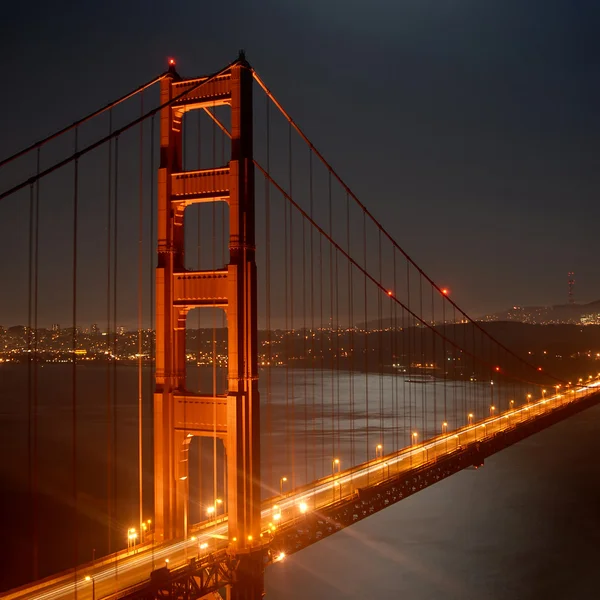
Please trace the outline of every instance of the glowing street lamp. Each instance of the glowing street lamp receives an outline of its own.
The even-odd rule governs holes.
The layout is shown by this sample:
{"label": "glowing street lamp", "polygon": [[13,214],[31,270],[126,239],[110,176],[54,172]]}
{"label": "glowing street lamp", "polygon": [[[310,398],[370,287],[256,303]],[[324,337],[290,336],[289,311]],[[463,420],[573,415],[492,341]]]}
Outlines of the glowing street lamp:
{"label": "glowing street lamp", "polygon": [[418,433],[416,432],[412,432],[412,443],[415,444],[417,443],[418,439]]}
{"label": "glowing street lamp", "polygon": [[445,420],[442,424],[442,434],[446,434],[447,432],[448,424]]}
{"label": "glowing street lamp", "polygon": [[383,448],[382,444],[377,444],[376,449],[376,458],[382,458],[383,454]]}
{"label": "glowing street lamp", "polygon": [[468,424],[471,425],[473,424],[474,413],[469,413],[468,416]]}
{"label": "glowing street lamp", "polygon": [[532,394],[528,393],[530,394],[527,394],[526,399],[527,397],[527,403],[529,403],[532,397]]}
{"label": "glowing street lamp", "polygon": [[542,399],[545,400],[545,398],[546,390],[544,389],[542,389]]}
{"label": "glowing street lamp", "polygon": [[511,411],[512,410],[514,409],[514,400],[510,400],[509,403]]}
{"label": "glowing street lamp", "polygon": [[136,528],[129,528],[127,532],[128,547],[128,551],[135,548],[136,538],[137,540],[138,535],[135,529]]}
{"label": "glowing street lamp", "polygon": [[85,581],[89,582],[90,580],[92,583],[92,600],[95,600],[95,579],[93,576],[87,575],[85,577]]}
{"label": "glowing street lamp", "polygon": [[490,416],[493,416],[495,411],[496,406],[492,405],[490,407]]}
{"label": "glowing street lamp", "polygon": [[285,476],[280,478],[280,495],[283,496],[283,485],[286,481],[287,483],[287,476],[286,478]]}
{"label": "glowing street lamp", "polygon": [[341,464],[339,459],[338,458],[334,458],[332,462],[332,475],[334,475],[337,468],[337,470],[338,475],[341,471]]}

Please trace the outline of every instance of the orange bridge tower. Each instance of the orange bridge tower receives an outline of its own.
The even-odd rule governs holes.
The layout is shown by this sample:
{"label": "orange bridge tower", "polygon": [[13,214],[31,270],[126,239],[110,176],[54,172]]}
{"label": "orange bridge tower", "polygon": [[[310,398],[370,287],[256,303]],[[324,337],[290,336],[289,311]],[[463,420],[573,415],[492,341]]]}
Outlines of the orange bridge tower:
{"label": "orange bridge tower", "polygon": [[[255,256],[255,220],[252,109],[252,71],[242,52],[237,62],[215,76],[181,80],[173,68],[161,82],[160,161],[158,176],[158,261],[156,273],[156,368],[154,405],[155,536],[156,541],[188,536],[188,448],[192,436],[217,436],[224,441],[227,459],[227,494],[230,549],[240,556],[239,585],[232,586],[232,598],[262,598],[262,569],[256,559],[256,549],[260,539],[260,433],[257,352],[257,282]],[[189,310],[199,307],[219,307],[225,311],[228,330],[228,395],[215,397],[191,393],[186,388],[186,317]],[[212,271],[189,271],[184,268],[184,219],[186,207],[199,202],[227,202],[229,207],[229,264]],[[231,158],[228,164],[214,169],[182,171],[182,136],[185,112],[227,104],[231,110]]]}

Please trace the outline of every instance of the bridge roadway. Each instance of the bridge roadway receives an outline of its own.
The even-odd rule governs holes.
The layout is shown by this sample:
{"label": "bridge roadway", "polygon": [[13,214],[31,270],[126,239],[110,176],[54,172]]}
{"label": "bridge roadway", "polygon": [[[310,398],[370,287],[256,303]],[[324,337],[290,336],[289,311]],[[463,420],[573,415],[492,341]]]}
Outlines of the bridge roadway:
{"label": "bridge roadway", "polygon": [[[457,449],[480,441],[566,404],[583,398],[598,391],[600,380],[562,394],[552,395],[456,430],[324,478],[283,496],[265,500],[262,511],[262,528],[265,533],[290,519],[298,517],[302,512],[319,510],[338,500],[350,497],[357,489],[377,484],[400,473],[425,465]],[[89,600],[113,597],[120,591],[148,579],[152,570],[166,565],[170,568],[181,565],[194,556],[203,556],[227,545],[227,518],[224,514],[218,520],[197,525],[187,540],[176,540],[153,546],[148,544],[134,551],[119,553],[117,558],[112,556],[78,568],[76,576],[73,570],[0,594],[0,598],[7,600],[65,600],[70,599]]]}

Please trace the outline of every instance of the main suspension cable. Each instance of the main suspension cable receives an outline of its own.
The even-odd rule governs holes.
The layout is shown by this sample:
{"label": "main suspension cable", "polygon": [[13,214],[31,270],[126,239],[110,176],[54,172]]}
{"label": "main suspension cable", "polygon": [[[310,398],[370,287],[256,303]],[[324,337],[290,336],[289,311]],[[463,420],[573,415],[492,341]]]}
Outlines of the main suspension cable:
{"label": "main suspension cable", "polygon": [[170,73],[168,71],[135,89],[131,92],[76,121],[60,130],[40,140],[10,156],[0,161],[0,168],[35,149],[39,149],[47,143],[55,139],[90,120],[110,110],[119,104],[131,98],[137,94],[143,91],[162,80],[162,79]]}

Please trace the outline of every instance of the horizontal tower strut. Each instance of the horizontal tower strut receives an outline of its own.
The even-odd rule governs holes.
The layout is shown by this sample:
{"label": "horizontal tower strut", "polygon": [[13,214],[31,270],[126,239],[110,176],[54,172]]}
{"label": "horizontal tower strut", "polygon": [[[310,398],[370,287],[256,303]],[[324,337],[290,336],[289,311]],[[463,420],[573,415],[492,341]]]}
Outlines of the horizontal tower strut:
{"label": "horizontal tower strut", "polygon": [[173,204],[184,207],[197,202],[225,201],[229,201],[230,173],[229,166],[220,168],[174,173],[171,176],[171,198]]}

